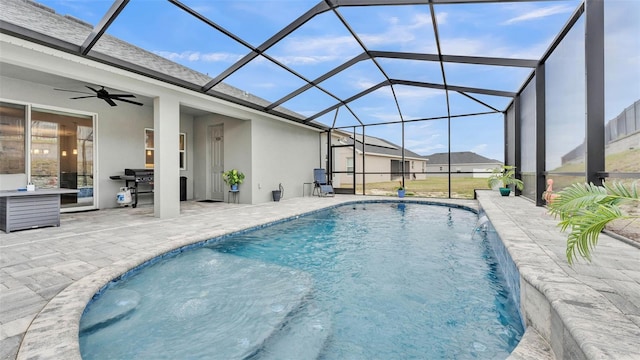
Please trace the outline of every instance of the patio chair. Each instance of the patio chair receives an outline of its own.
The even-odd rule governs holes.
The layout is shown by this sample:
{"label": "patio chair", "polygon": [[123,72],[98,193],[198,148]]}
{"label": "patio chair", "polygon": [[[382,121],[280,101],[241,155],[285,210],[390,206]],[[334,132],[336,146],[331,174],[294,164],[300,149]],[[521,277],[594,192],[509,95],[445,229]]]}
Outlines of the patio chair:
{"label": "patio chair", "polygon": [[314,185],[313,194],[320,196],[328,196],[330,193],[333,197],[335,194],[334,190],[331,184],[327,182],[327,178],[326,174],[325,169],[319,168],[313,169],[314,177]]}

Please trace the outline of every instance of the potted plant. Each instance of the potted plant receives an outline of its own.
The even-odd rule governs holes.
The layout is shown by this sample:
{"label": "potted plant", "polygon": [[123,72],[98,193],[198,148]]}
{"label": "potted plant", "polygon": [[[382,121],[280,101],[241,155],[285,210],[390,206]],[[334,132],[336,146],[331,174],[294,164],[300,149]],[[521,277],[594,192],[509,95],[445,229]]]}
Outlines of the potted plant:
{"label": "potted plant", "polygon": [[400,182],[400,186],[396,189],[399,198],[404,198],[405,194],[405,190],[406,191],[402,184],[402,182]]}
{"label": "potted plant", "polygon": [[515,178],[515,172],[516,166],[502,165],[502,167],[493,169],[492,173],[488,179],[488,185],[492,188],[498,186],[500,192],[502,196],[508,196],[511,190],[508,187],[508,185],[515,185],[518,190],[522,190],[525,184],[519,179]]}
{"label": "potted plant", "polygon": [[243,183],[244,178],[245,180],[245,175],[241,172],[236,169],[233,169],[223,172],[222,176],[225,183],[231,186],[231,190],[236,191],[238,190],[238,185]]}

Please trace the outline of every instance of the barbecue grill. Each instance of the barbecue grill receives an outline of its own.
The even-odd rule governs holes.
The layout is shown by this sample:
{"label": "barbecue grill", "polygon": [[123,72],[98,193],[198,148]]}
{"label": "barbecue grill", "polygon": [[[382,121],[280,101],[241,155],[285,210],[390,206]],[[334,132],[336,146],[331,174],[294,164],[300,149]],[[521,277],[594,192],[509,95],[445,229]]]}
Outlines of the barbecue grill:
{"label": "barbecue grill", "polygon": [[[153,169],[124,169],[124,175],[118,175],[110,176],[110,179],[115,180],[125,180],[125,186],[131,190],[132,196],[132,206],[133,208],[137,207],[138,201],[138,194],[153,193],[154,171]],[[151,188],[148,190],[143,190],[138,187],[142,184],[143,185],[147,185]]]}

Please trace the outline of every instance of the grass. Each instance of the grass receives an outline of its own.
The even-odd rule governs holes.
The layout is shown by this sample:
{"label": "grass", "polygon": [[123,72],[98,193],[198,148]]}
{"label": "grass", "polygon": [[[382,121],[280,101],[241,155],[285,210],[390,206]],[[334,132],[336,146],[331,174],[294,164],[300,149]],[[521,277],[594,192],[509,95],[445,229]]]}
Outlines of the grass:
{"label": "grass", "polygon": [[[408,180],[405,182],[406,196],[427,197],[448,197],[448,177],[432,177],[424,180]],[[452,197],[470,199],[474,198],[474,189],[488,189],[487,178],[462,177],[456,176],[451,178]],[[396,190],[399,185],[399,181],[389,181],[385,182],[366,183],[366,193],[370,195],[381,195],[396,196]],[[362,186],[360,183],[356,189],[356,193],[362,193]]]}
{"label": "grass", "polygon": [[[606,155],[605,160],[605,169],[609,172],[628,172],[626,173],[640,172],[640,162],[636,160],[640,158],[640,149],[632,149],[621,152]],[[584,177],[565,176],[556,174],[552,174],[547,177],[554,179],[553,189],[557,192],[569,186],[574,183],[582,183],[586,181]],[[583,160],[582,162],[568,163],[550,171],[559,173],[566,172],[585,172],[585,164]],[[617,181],[621,181],[627,185],[628,185],[635,179],[616,179]]]}
{"label": "grass", "polygon": [[[409,180],[405,181],[406,196],[425,197],[448,197],[448,177],[433,176],[423,180]],[[640,172],[640,164],[637,160],[640,156],[640,149],[632,149],[618,153],[607,155],[605,161],[607,170],[611,172]],[[473,199],[475,189],[489,189],[487,178],[474,178],[470,176],[464,177],[454,174],[451,179],[451,198]],[[396,196],[396,190],[399,185],[398,181],[366,183],[366,194],[371,195]],[[584,177],[580,177],[556,175],[550,175],[554,180],[554,191],[558,191],[577,182],[584,182]],[[551,171],[555,172],[584,172],[584,162],[566,164]],[[356,193],[362,193],[362,183],[356,186]],[[627,183],[633,180],[616,179]],[[351,187],[350,183],[344,187]]]}

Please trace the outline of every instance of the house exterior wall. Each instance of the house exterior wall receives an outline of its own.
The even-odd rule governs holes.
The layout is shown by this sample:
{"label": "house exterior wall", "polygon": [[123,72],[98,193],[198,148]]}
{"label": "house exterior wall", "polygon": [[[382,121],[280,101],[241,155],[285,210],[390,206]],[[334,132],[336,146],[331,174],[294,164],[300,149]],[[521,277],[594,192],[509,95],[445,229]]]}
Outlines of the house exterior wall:
{"label": "house exterior wall", "polygon": [[251,156],[253,160],[251,171],[250,185],[253,196],[252,203],[259,203],[272,201],[272,190],[278,190],[279,183],[283,185],[285,198],[299,197],[303,195],[303,183],[313,182],[313,170],[317,165],[320,152],[318,131],[294,124],[289,124],[282,122],[274,123],[263,118],[257,117],[251,120],[252,130],[252,139]]}
{"label": "house exterior wall", "polygon": [[[282,119],[179,87],[9,36],[0,33],[0,66],[7,64],[25,69],[17,76],[0,78],[0,99],[8,101],[59,109],[63,111],[88,113],[96,116],[96,136],[95,187],[96,207],[101,208],[118,207],[115,195],[124,182],[109,179],[110,175],[122,174],[124,168],[145,168],[145,128],[154,128],[154,102],[148,99],[164,98],[178,99],[181,108],[187,107],[209,115],[193,115],[180,111],[177,131],[187,133],[187,170],[175,172],[187,177],[188,199],[204,199],[207,171],[207,146],[205,129],[208,124],[223,123],[225,134],[225,168],[235,167],[244,171],[247,178],[241,190],[240,201],[246,203],[271,202],[271,193],[281,181],[287,190],[286,196],[302,195],[302,183],[312,180],[312,168],[317,166],[320,151],[318,130],[289,122]],[[112,107],[98,99],[69,100],[69,93],[54,91],[53,88],[77,87],[81,83],[98,84],[124,92],[130,92],[147,99],[145,106],[127,105]],[[0,175],[0,190],[24,186],[26,175]],[[179,207],[172,194],[162,206]],[[162,166],[179,166],[170,162]],[[155,192],[154,199],[163,195]],[[38,83],[43,77],[49,80]],[[51,82],[61,82],[53,87]]]}
{"label": "house exterior wall", "polygon": [[[194,147],[198,150],[194,151],[194,176],[196,180],[194,184],[194,198],[199,200],[208,199],[207,191],[212,182],[210,173],[211,155],[209,144],[209,126],[222,125],[224,134],[224,171],[235,168],[244,173],[246,177],[244,183],[240,185],[239,202],[250,203],[252,198],[251,185],[252,179],[251,166],[252,162],[251,153],[251,126],[249,120],[242,120],[218,114],[210,114],[194,118]],[[228,187],[224,191],[225,201],[228,194]]]}
{"label": "house exterior wall", "polygon": [[[10,101],[22,102],[36,107],[71,112],[85,112],[95,114],[97,118],[95,128],[98,135],[95,140],[96,152],[94,182],[95,186],[94,195],[100,208],[117,207],[116,194],[124,182],[109,179],[110,175],[122,174],[125,168],[144,168],[144,128],[153,128],[153,109],[149,107],[127,106],[111,107],[101,100],[95,99],[70,100],[68,94],[61,92],[53,91],[51,87],[12,78],[1,77],[2,85],[0,89],[0,98]],[[14,189],[18,185],[23,187],[26,182],[26,174],[19,185],[11,182],[0,181],[0,190],[7,190]]]}
{"label": "house exterior wall", "polygon": [[[451,168],[451,172],[452,176],[456,176],[457,173],[460,172],[459,176],[467,177],[473,175],[468,173],[475,173],[472,177],[488,177],[488,174],[482,174],[482,172],[490,171],[495,168],[499,167],[503,164],[497,163],[462,163],[460,164],[452,164]],[[443,173],[443,175],[435,174],[427,174],[430,176],[447,176],[448,170],[448,164],[432,164],[427,162],[427,172]]]}
{"label": "house exterior wall", "polygon": [[[391,181],[391,160],[401,161],[401,157],[390,155],[367,153],[363,156],[362,152],[356,151],[355,161],[356,171],[358,173],[356,180],[358,184],[362,183],[363,164],[366,168],[365,183],[374,183]],[[334,154],[334,169],[338,171],[347,171],[347,159],[353,157],[353,152],[351,147],[346,147],[342,148],[337,148]],[[405,157],[405,162],[409,162],[409,168],[404,171],[415,175],[415,179],[425,179],[427,174],[421,174],[426,167],[424,159],[418,159],[410,157]],[[339,174],[333,174],[332,182],[335,187],[351,188],[353,183],[353,175],[337,173]]]}

